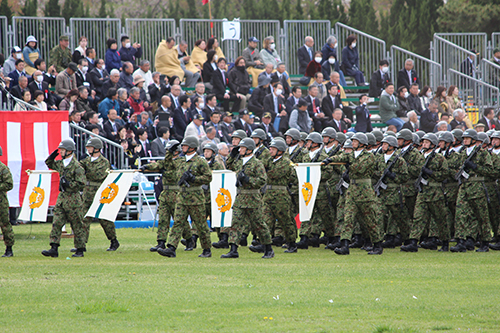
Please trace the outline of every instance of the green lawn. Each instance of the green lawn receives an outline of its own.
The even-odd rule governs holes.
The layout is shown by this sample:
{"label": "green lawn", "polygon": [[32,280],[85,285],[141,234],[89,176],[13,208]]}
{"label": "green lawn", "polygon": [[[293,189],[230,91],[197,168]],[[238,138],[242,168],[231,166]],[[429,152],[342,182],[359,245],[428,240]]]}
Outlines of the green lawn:
{"label": "green lawn", "polygon": [[218,258],[228,250],[213,250],[213,258],[199,259],[200,248],[186,253],[181,245],[174,260],[148,251],[157,236],[149,229],[117,229],[121,246],[117,252],[105,252],[108,243],[99,224],[93,224],[85,258],[70,258],[71,239],[63,239],[59,258],[45,258],[39,253],[48,247],[49,224],[15,226],[16,240],[13,258],[0,258],[0,332],[311,332],[498,332],[500,325],[498,306],[500,290],[500,252],[453,254],[422,250],[417,253],[402,253],[397,249],[384,251],[383,256],[368,256],[365,251],[355,250],[348,256],[337,256],[332,251],[321,249],[300,250],[298,254],[284,254],[282,249],[276,249],[276,258],[269,260],[261,259],[259,254],[252,253],[246,248],[240,248],[240,259],[232,260]]}

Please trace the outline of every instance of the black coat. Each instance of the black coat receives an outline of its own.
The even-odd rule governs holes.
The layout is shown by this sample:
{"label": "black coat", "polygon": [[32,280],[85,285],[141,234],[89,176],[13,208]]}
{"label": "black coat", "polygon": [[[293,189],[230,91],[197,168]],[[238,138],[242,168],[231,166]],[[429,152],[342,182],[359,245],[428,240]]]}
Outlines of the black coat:
{"label": "black coat", "polygon": [[[275,112],[274,98],[274,94],[268,94],[264,99],[264,108],[265,112],[270,112],[272,116],[272,120],[273,122],[277,114]],[[283,110],[285,110],[289,116],[288,112],[292,113],[290,112],[293,110],[286,110],[285,101],[282,96],[278,96],[278,115]],[[288,119],[287,122],[288,124]]]}
{"label": "black coat", "polygon": [[236,94],[237,92],[237,87],[229,80],[228,75],[227,73],[223,74],[225,75],[225,82],[223,76],[220,70],[215,70],[212,76],[212,80],[211,82],[213,87],[212,89],[212,93],[216,95],[217,99],[221,100],[224,99],[224,96],[226,92],[226,88],[229,88],[231,93]]}
{"label": "black coat", "polygon": [[85,76],[85,78],[82,73],[78,70],[75,74],[77,87],[84,86],[85,84],[84,85],[85,81],[88,85],[87,87],[89,90],[90,93],[90,90],[94,90],[90,77],[89,73],[88,72]]}
{"label": "black coat", "polygon": [[[50,92],[48,83],[42,81],[42,85],[41,83],[42,88],[41,90],[44,94],[44,100],[47,105],[48,109],[50,106],[55,105],[55,101],[53,97],[53,94]],[[40,89],[35,81],[33,81],[27,85],[31,93],[32,101],[34,100],[34,93],[36,90],[40,90]]]}
{"label": "black coat", "polygon": [[358,132],[362,132],[366,133],[372,131],[372,128],[369,111],[367,107],[362,105],[357,107],[356,107],[355,111],[356,117],[356,122],[355,131]]}
{"label": "black coat", "polygon": [[[500,130],[500,123],[496,120],[494,119],[490,121],[492,127],[491,129]],[[491,128],[489,128],[488,123],[485,117],[483,117],[477,122],[480,123],[481,123],[485,125],[485,131],[487,131]]]}
{"label": "black coat", "polygon": [[378,98],[384,88],[385,84],[389,83],[390,81],[390,77],[389,73],[385,73],[383,77],[381,72],[382,71],[378,70],[374,72],[373,72],[371,77],[370,82],[369,96],[372,97]]}
{"label": "black coat", "polygon": [[264,88],[260,86],[254,89],[248,102],[248,109],[253,112],[253,113],[261,118],[264,112],[264,99],[267,94],[268,94],[267,89]]}
{"label": "black coat", "polygon": [[[291,91],[290,86],[288,83],[288,81],[284,74],[282,74],[280,79],[279,80],[283,87],[283,94],[285,97],[286,98],[290,95]],[[271,80],[279,78],[278,77],[278,72],[274,72],[271,76]],[[291,111],[292,110],[288,111],[291,112]]]}
{"label": "black coat", "polygon": [[411,70],[411,75],[412,79],[411,83],[410,83],[408,75],[405,69],[403,67],[398,73],[397,82],[397,86],[396,90],[400,88],[398,87],[405,86],[408,90],[409,91],[411,84],[416,83],[420,85],[419,79],[414,69]]}
{"label": "black coat", "polygon": [[[118,88],[118,84],[114,84],[109,78],[105,80],[101,88],[101,94],[102,98],[106,98],[108,90],[111,88],[119,89]],[[96,92],[97,94],[97,91]]]}
{"label": "black coat", "polygon": [[153,83],[148,86],[148,92],[150,96],[151,103],[155,102],[156,101],[160,106],[161,102],[161,98],[165,95],[167,95],[170,91],[170,86],[167,87],[165,83],[161,83],[159,90],[158,87]]}
{"label": "black coat", "polygon": [[[299,74],[305,74],[306,69],[308,64],[314,59],[310,57],[308,52],[305,46],[304,45],[298,49],[297,54],[298,59],[299,63]],[[314,51],[312,50],[311,50],[313,58],[314,56]]]}
{"label": "black coat", "polygon": [[232,140],[231,136],[235,129],[234,123],[229,124],[229,125],[222,121],[218,123],[220,124],[219,125],[222,136],[222,141],[227,142],[225,143],[230,143],[233,141]]}
{"label": "black coat", "polygon": [[246,123],[245,126],[244,126],[242,122],[238,119],[233,123],[234,127],[234,131],[235,130],[241,129],[242,131],[243,129],[249,138],[251,134],[253,130],[253,129],[250,124]]}
{"label": "black coat", "polygon": [[[308,104],[308,110],[307,108],[310,117],[312,118],[310,119],[314,119],[314,115],[318,112],[315,110],[313,110],[313,101],[312,96],[309,95],[305,97],[304,98]],[[320,98],[315,97],[314,100],[314,105],[321,110],[321,101],[318,99]]]}
{"label": "black coat", "polygon": [[422,112],[420,120],[420,129],[426,132],[427,133],[432,133],[434,129],[434,128],[438,121],[438,117],[437,113],[433,113],[428,110],[430,109],[426,109]]}
{"label": "black coat", "polygon": [[260,128],[265,131],[267,135],[269,138],[269,134],[273,137],[271,138],[275,138],[279,136],[279,134],[275,129],[272,123],[269,124],[267,128],[266,127],[262,122],[258,127],[259,128]]}
{"label": "black coat", "polygon": [[233,83],[236,87],[236,91],[241,94],[245,95],[249,93],[250,89],[252,86],[252,82],[247,71],[245,70],[241,71],[235,67],[233,67],[229,72],[228,77],[229,75],[229,81]]}
{"label": "black coat", "polygon": [[330,121],[331,125],[337,132],[346,133],[349,128],[346,122],[342,120],[340,120],[340,129],[335,120]]}
{"label": "black coat", "polygon": [[91,70],[87,76],[90,80],[92,84],[93,88],[96,92],[96,94],[101,100],[105,98],[103,94],[103,86],[105,82],[109,77],[109,73],[104,69],[102,72],[102,77],[103,79],[101,81],[101,75],[98,70],[99,69],[95,68]]}
{"label": "black coat", "polygon": [[[402,127],[402,129],[408,129],[413,132],[415,132],[415,130],[411,122],[409,121],[407,121],[407,123],[406,121]],[[418,129],[418,123],[416,129]]]}
{"label": "black coat", "polygon": [[330,95],[329,94],[323,98],[322,103],[322,107],[321,108],[325,116],[328,120],[332,120],[333,118],[333,111],[337,108],[338,108],[342,109],[343,107],[342,102],[340,98],[340,95],[335,96],[334,101],[335,99],[335,103],[333,103]]}
{"label": "black coat", "polygon": [[[182,108],[176,108],[173,113],[173,117],[174,127],[175,133],[183,137],[186,129],[187,125],[190,121],[187,120],[182,110]],[[187,111],[188,113],[189,115],[189,111]]]}
{"label": "black coat", "polygon": [[206,61],[203,65],[203,69],[202,73],[203,77],[203,82],[211,82],[211,79],[214,72],[215,71],[212,66],[210,62]]}

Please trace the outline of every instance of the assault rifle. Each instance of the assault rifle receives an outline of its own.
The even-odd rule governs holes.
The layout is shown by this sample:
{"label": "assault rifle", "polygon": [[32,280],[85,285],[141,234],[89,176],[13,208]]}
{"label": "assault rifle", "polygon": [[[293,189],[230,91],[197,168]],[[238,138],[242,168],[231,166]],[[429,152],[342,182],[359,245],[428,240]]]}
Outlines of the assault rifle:
{"label": "assault rifle", "polygon": [[421,192],[423,191],[422,184],[427,186],[428,182],[427,180],[424,176],[424,171],[423,173],[424,168],[428,168],[429,165],[433,158],[434,158],[437,147],[437,145],[427,157],[427,158],[423,166],[417,179],[414,184],[415,188],[417,192]]}
{"label": "assault rifle", "polygon": [[460,169],[455,175],[455,180],[457,180],[459,186],[466,181],[469,177],[469,175],[466,170],[467,169],[466,164],[472,160],[479,151],[480,150],[480,146],[475,146],[473,150],[466,160],[465,160]]}

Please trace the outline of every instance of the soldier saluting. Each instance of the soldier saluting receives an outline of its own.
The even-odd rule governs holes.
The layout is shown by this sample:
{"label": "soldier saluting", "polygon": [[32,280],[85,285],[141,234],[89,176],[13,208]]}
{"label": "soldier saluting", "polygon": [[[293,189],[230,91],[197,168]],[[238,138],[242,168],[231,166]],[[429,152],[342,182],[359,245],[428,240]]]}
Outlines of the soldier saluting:
{"label": "soldier saluting", "polygon": [[[14,244],[14,235],[11,224],[9,220],[9,203],[7,197],[7,192],[13,188],[13,182],[12,175],[8,167],[0,161],[0,226],[6,247],[6,251],[2,257],[12,257],[13,255],[12,247]],[[0,146],[0,157],[3,153]]]}

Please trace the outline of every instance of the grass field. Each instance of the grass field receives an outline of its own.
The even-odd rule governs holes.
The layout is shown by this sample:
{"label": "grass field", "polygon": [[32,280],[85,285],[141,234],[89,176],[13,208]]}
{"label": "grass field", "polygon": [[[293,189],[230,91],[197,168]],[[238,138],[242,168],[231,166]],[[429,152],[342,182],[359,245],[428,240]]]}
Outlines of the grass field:
{"label": "grass field", "polygon": [[58,258],[45,258],[39,253],[48,247],[49,224],[15,226],[16,240],[13,258],[0,258],[0,332],[306,332],[500,332],[499,298],[500,294],[500,252],[456,254],[422,250],[417,253],[402,253],[397,249],[384,251],[383,256],[368,256],[365,251],[355,250],[348,256],[337,256],[332,251],[321,249],[303,250],[296,254],[284,254],[281,249],[276,249],[276,258],[269,260],[261,259],[259,254],[252,253],[246,248],[240,248],[240,259],[226,260],[218,258],[228,250],[213,250],[213,257],[208,259],[197,258],[200,248],[185,253],[181,244],[175,259],[166,258],[147,250],[155,244],[156,234],[149,229],[117,229],[121,246],[117,252],[105,252],[108,243],[99,224],[93,224],[85,258],[71,258],[72,239],[63,239]]}

